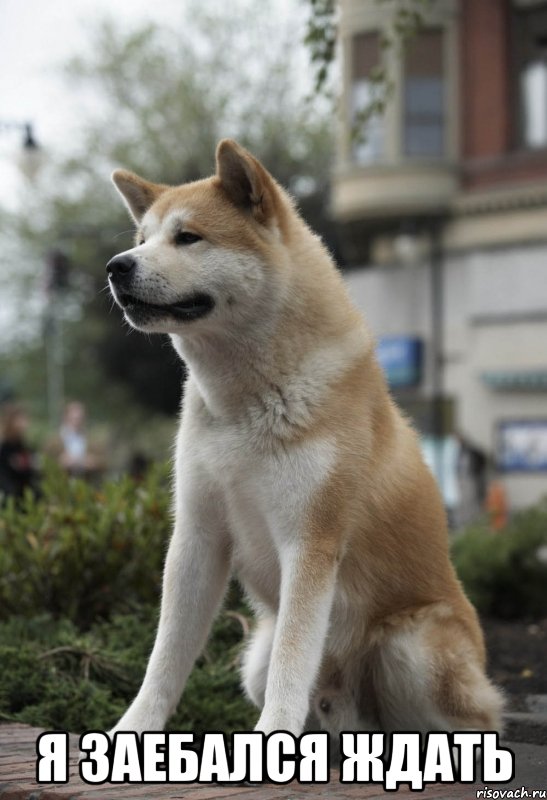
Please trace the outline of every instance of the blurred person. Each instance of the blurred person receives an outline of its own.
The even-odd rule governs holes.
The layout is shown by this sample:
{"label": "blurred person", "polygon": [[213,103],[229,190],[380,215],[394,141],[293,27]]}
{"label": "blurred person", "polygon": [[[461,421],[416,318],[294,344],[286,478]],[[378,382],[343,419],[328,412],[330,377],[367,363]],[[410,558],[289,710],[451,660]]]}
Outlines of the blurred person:
{"label": "blurred person", "polygon": [[459,431],[455,437],[458,445],[457,466],[457,475],[460,498],[459,506],[458,525],[462,526],[471,522],[483,513],[487,494],[487,456],[483,451]]}
{"label": "blurred person", "polygon": [[490,527],[495,531],[501,531],[507,526],[509,519],[509,507],[507,493],[505,486],[498,473],[494,475],[488,484],[485,501],[485,508],[489,519]]}
{"label": "blurred person", "polygon": [[429,435],[422,435],[420,439],[420,445],[423,458],[437,482],[441,492],[450,530],[453,530],[459,526],[459,511],[461,504],[460,488],[457,471],[458,457],[459,450],[457,440],[452,434],[439,439]]}
{"label": "blurred person", "polygon": [[139,483],[143,481],[150,467],[151,463],[150,459],[145,454],[140,451],[135,451],[131,456],[128,467],[128,474],[135,482]]}
{"label": "blurred person", "polygon": [[0,444],[0,495],[21,498],[28,487],[36,492],[38,485],[38,473],[35,453],[27,443],[26,438],[30,420],[23,408],[18,405],[10,404],[5,408],[3,416]]}
{"label": "blurred person", "polygon": [[58,453],[57,457],[60,464],[71,475],[81,477],[87,477],[99,471],[102,466],[98,455],[91,450],[86,429],[86,410],[84,404],[78,401],[71,401],[66,404],[61,425],[59,431],[57,446]]}

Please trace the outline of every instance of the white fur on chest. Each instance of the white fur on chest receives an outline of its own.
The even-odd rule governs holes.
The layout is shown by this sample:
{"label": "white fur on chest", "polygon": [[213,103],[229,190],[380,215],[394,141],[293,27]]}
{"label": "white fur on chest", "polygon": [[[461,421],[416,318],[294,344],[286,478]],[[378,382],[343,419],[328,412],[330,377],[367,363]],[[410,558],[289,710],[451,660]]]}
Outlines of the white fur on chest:
{"label": "white fur on chest", "polygon": [[262,451],[251,441],[246,441],[244,432],[234,426],[204,434],[200,446],[201,455],[208,465],[225,498],[234,536],[237,541],[238,529],[251,527],[258,517],[269,530],[271,535],[279,546],[296,534],[302,523],[304,515],[315,495],[327,478],[335,460],[335,448],[333,443],[327,439],[310,441],[300,444],[269,446]]}
{"label": "white fur on chest", "polygon": [[280,570],[279,565],[284,553],[303,532],[310,507],[334,466],[336,459],[336,446],[330,439],[315,439],[296,444],[259,445],[242,423],[203,425],[198,418],[192,418],[192,408],[186,408],[188,414],[183,423],[187,435],[184,439],[191,439],[191,456],[189,464],[189,448],[183,448],[181,458],[186,460],[186,469],[191,468],[192,462],[200,465],[223,498],[228,528],[232,540],[234,570],[256,599],[268,606],[276,606],[279,588]]}

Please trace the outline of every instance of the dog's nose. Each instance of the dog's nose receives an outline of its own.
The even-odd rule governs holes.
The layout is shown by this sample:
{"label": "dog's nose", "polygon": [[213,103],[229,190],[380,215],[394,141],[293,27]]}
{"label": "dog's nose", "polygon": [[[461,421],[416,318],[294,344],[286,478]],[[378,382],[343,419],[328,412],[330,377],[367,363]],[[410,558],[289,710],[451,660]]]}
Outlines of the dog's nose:
{"label": "dog's nose", "polygon": [[127,277],[133,271],[136,266],[136,260],[131,255],[125,254],[114,256],[107,264],[106,269],[108,276],[114,279]]}

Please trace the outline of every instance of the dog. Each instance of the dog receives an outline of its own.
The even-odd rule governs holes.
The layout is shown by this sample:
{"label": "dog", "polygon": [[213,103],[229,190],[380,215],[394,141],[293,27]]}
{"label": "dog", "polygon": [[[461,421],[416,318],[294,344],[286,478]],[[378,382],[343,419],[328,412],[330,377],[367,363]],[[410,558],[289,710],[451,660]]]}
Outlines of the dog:
{"label": "dog", "polygon": [[140,691],[113,731],[160,731],[176,708],[192,666],[201,651],[232,574],[240,579],[258,620],[242,659],[243,690],[261,711],[255,729],[266,734],[282,729],[297,736],[310,726],[328,731],[336,740],[339,730],[437,731],[501,729],[502,697],[485,674],[485,651],[480,624],[451,566],[444,508],[434,479],[423,461],[416,434],[392,400],[375,354],[373,339],[320,238],[309,229],[286,192],[256,158],[232,140],[222,140],[216,151],[216,175],[177,187],[153,183],[125,170],[115,170],[113,180],[137,226],[135,246],[111,259],[106,267],[111,291],[130,326],[148,333],[167,333],[188,370],[175,458],[175,525],[166,560],[158,632]]}

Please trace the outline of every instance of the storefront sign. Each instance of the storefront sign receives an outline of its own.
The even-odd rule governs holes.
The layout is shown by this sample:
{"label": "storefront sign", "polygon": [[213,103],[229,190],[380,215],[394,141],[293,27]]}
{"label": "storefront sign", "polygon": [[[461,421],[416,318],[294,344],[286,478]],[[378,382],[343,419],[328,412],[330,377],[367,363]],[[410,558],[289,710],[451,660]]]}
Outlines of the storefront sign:
{"label": "storefront sign", "polygon": [[547,471],[547,420],[516,420],[498,423],[497,438],[497,463],[501,470],[508,471]]}
{"label": "storefront sign", "polygon": [[377,353],[378,359],[386,375],[390,388],[407,388],[419,385],[422,379],[423,347],[420,339],[414,337],[396,336],[380,337],[378,342]]}

